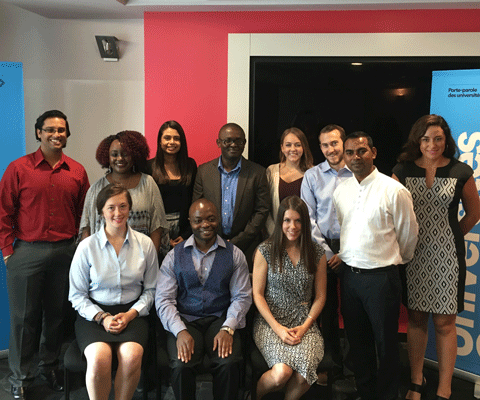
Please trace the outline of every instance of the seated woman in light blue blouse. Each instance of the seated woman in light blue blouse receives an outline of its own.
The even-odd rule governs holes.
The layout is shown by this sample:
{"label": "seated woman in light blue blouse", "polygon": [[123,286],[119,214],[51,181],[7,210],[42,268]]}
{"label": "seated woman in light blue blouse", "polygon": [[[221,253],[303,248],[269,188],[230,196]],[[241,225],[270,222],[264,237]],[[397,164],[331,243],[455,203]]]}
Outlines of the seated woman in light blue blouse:
{"label": "seated woman in light blue blouse", "polygon": [[80,350],[87,360],[86,384],[90,399],[107,400],[111,389],[111,369],[113,354],[117,355],[118,367],[114,384],[116,400],[131,399],[139,381],[143,354],[148,338],[148,325],[146,318],[153,303],[157,278],[158,266],[157,252],[152,241],[149,237],[130,228],[127,223],[132,202],[129,190],[118,184],[109,184],[99,192],[96,201],[97,211],[104,221],[101,229],[81,242],[76,251],[71,266],[69,299],[78,314],[75,326],[75,331]]}

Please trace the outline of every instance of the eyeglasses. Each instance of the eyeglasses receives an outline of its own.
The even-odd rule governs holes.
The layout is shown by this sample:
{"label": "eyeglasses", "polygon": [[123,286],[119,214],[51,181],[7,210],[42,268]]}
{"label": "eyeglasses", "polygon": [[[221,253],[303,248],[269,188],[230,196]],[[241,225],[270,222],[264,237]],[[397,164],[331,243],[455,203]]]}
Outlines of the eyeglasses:
{"label": "eyeglasses", "polygon": [[225,146],[229,146],[233,144],[233,143],[238,146],[242,146],[246,144],[246,140],[244,139],[233,139],[229,138],[227,139],[219,139],[221,143]]}
{"label": "eyeglasses", "polygon": [[47,127],[46,129],[42,128],[41,130],[46,132],[52,134],[56,132],[60,133],[64,133],[66,132],[66,128],[61,127],[59,128]]}

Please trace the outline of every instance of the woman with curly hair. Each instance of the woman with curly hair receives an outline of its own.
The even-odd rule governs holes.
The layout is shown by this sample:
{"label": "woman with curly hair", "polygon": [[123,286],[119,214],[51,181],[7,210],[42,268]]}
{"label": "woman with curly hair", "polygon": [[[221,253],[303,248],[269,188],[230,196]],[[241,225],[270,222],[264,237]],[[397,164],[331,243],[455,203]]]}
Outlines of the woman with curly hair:
{"label": "woman with curly hair", "polygon": [[300,129],[293,127],[285,130],[280,139],[281,146],[279,155],[280,163],[271,165],[267,168],[266,172],[270,188],[270,195],[272,202],[269,215],[266,224],[266,228],[268,235],[272,235],[275,225],[275,220],[280,202],[286,197],[292,195],[300,196],[300,191],[303,178],[305,171],[313,166],[313,158],[305,135]]}
{"label": "woman with curly hair", "polygon": [[158,252],[163,232],[167,227],[163,202],[158,188],[152,177],[146,174],[147,166],[147,159],[149,155],[149,148],[145,138],[141,133],[134,131],[123,131],[113,135],[109,136],[100,143],[97,149],[96,158],[102,167],[107,169],[106,175],[93,184],[87,192],[80,227],[81,240],[100,230],[103,222],[95,206],[95,201],[101,189],[111,183],[119,183],[128,189],[133,200],[134,207],[130,211],[128,223],[131,228],[145,234],[151,238]]}
{"label": "woman with curly hair", "polygon": [[157,152],[155,158],[148,161],[149,172],[153,177],[159,188],[163,199],[166,213],[167,222],[169,226],[166,233],[163,237],[160,252],[164,257],[169,250],[189,237],[192,233],[188,219],[189,208],[192,201],[193,189],[197,168],[195,161],[189,157],[185,133],[182,127],[178,122],[171,120],[163,123],[159,130],[157,140]]}
{"label": "woman with curly hair", "polygon": [[[439,366],[439,380],[436,400],[445,400],[450,397],[452,377],[457,353],[456,314],[463,310],[466,269],[464,237],[480,219],[480,202],[471,167],[455,158],[457,148],[445,118],[433,114],[424,116],[417,120],[413,126],[403,152],[398,158],[399,163],[393,168],[393,177],[405,185],[412,195],[415,211],[419,226],[419,236],[413,260],[406,266],[406,287],[408,314],[407,345],[411,371],[411,383],[406,399],[419,400],[426,384],[423,374],[423,366],[428,336],[428,319],[431,312],[435,330],[437,355]],[[461,199],[464,212],[462,218],[458,221],[458,206]]]}

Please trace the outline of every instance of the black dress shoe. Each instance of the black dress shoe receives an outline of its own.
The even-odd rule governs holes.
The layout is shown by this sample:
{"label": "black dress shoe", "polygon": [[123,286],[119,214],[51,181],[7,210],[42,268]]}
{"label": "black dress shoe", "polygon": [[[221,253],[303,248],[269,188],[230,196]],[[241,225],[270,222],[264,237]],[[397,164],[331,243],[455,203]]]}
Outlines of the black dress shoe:
{"label": "black dress shoe", "polygon": [[17,387],[12,385],[11,388],[11,393],[14,398],[15,399],[22,400],[26,400],[27,398],[25,392],[25,388],[23,387]]}
{"label": "black dress shoe", "polygon": [[41,375],[42,379],[46,380],[48,384],[49,387],[53,390],[57,392],[62,392],[64,389],[63,384],[64,386],[63,379],[63,378],[58,370],[52,370],[44,374],[43,372]]}

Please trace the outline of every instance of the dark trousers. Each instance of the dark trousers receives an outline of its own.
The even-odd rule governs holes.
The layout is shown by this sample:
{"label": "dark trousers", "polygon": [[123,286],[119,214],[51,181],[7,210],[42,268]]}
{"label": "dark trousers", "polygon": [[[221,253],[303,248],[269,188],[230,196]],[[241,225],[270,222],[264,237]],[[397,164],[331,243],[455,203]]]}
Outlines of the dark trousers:
{"label": "dark trousers", "polygon": [[[326,301],[321,314],[322,334],[326,345],[331,349],[333,360],[337,367],[341,368],[343,364],[342,349],[341,351],[340,338],[339,317],[338,308],[339,304],[338,297],[338,281],[342,277],[345,264],[341,264],[336,273],[328,267],[327,272],[327,282]],[[339,252],[340,246],[340,241],[337,239],[333,239],[326,238],[326,241],[331,250],[336,254]]]}
{"label": "dark trousers", "polygon": [[322,333],[326,346],[329,346],[331,350],[333,360],[338,367],[342,367],[342,353],[340,343],[340,334],[338,308],[339,304],[338,299],[338,293],[337,286],[338,278],[337,274],[330,269],[327,270],[327,284],[326,301],[321,315]]}
{"label": "dark trousers", "polygon": [[37,349],[39,350],[39,365],[41,372],[47,372],[57,367],[63,338],[63,320],[67,305],[68,280],[71,261],[75,250],[75,240],[71,240],[56,242],[38,242],[30,243],[18,240],[15,244],[13,254],[7,262],[7,284],[9,299],[10,321],[9,366],[12,372],[10,383],[15,386],[27,386],[35,377],[34,359]]}
{"label": "dark trousers", "polygon": [[364,400],[390,400],[397,399],[398,394],[400,369],[399,360],[398,337],[398,323],[401,292],[401,286],[398,267],[392,266],[368,273],[355,273],[347,266],[342,281],[342,311],[346,330],[350,345],[350,351],[358,393]]}
{"label": "dark trousers", "polygon": [[195,399],[196,383],[195,384],[196,369],[203,361],[206,354],[210,360],[211,370],[213,377],[213,396],[215,400],[236,400],[238,396],[240,380],[240,369],[242,362],[240,333],[236,331],[233,338],[233,350],[231,355],[226,358],[218,358],[218,351],[213,352],[213,340],[219,331],[226,318],[223,316],[219,318],[211,316],[188,322],[182,318],[187,327],[188,331],[194,340],[194,352],[191,359],[188,363],[183,363],[177,356],[176,337],[168,331],[167,336],[167,349],[170,361],[172,387],[175,395],[176,400],[190,400]]}

